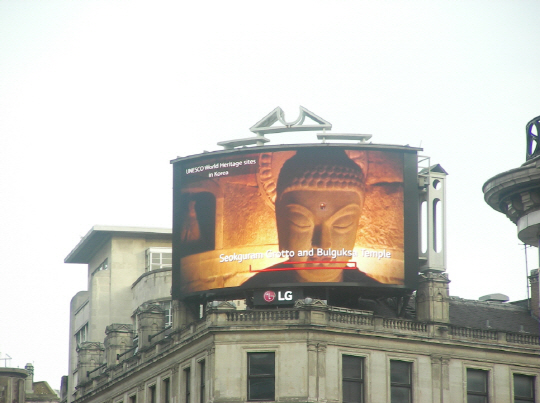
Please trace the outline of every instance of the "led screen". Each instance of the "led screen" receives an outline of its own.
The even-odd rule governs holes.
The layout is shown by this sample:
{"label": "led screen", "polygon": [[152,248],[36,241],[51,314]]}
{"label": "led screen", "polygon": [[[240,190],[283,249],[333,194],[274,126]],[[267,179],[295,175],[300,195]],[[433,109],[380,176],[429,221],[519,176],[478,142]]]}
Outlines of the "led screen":
{"label": "led screen", "polygon": [[[416,180],[416,153],[404,152],[404,148],[376,149],[372,147],[344,147],[318,145],[292,148],[264,147],[239,151],[210,153],[175,161],[174,196],[174,218],[173,222],[175,267],[173,294],[179,297],[211,290],[244,288],[252,289],[270,286],[343,285],[366,287],[401,287],[406,286],[406,178]],[[415,205],[409,213],[418,212]],[[411,243],[417,246],[417,237]]]}

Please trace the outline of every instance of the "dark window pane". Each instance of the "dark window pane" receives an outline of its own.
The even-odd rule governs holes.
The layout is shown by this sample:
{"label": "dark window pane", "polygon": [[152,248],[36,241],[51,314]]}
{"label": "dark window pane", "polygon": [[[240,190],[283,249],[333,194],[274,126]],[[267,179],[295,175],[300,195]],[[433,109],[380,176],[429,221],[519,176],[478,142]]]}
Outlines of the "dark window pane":
{"label": "dark window pane", "polygon": [[476,370],[468,369],[467,372],[467,391],[470,392],[487,393],[487,371],[480,370]]}
{"label": "dark window pane", "polygon": [[468,395],[467,398],[467,403],[488,403],[487,398],[486,396],[474,395]]}
{"label": "dark window pane", "polygon": [[274,375],[274,368],[275,362],[273,353],[251,353],[249,356],[249,375]]}
{"label": "dark window pane", "polygon": [[411,401],[411,396],[410,389],[408,388],[392,386],[391,389],[391,403],[410,403]]}
{"label": "dark window pane", "polygon": [[262,378],[251,378],[249,384],[249,400],[274,400],[274,388],[275,384],[274,379]]}
{"label": "dark window pane", "polygon": [[248,353],[248,400],[252,401],[255,400],[275,400],[275,354],[272,352],[267,352],[265,353]]}
{"label": "dark window pane", "polygon": [[360,403],[363,401],[362,390],[362,384],[358,382],[344,381],[343,384],[343,403]]}
{"label": "dark window pane", "polygon": [[514,396],[522,398],[534,398],[534,377],[530,376],[522,375],[514,375]]}
{"label": "dark window pane", "polygon": [[391,383],[396,383],[404,385],[410,385],[411,383],[410,372],[410,368],[411,364],[409,362],[399,361],[391,361]]}
{"label": "dark window pane", "polygon": [[344,379],[362,379],[362,358],[360,357],[350,356],[344,355],[342,365],[343,363],[343,375]]}

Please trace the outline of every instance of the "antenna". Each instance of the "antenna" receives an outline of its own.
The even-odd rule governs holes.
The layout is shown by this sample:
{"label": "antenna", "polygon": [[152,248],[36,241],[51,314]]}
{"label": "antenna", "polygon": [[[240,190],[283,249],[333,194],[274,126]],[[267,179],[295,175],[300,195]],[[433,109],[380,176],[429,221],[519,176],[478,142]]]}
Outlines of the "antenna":
{"label": "antenna", "polygon": [[7,363],[8,359],[10,362],[12,358],[13,357],[9,356],[7,353],[5,354],[6,358],[0,358],[0,360],[4,360],[4,364],[6,364],[3,366],[7,367]]}

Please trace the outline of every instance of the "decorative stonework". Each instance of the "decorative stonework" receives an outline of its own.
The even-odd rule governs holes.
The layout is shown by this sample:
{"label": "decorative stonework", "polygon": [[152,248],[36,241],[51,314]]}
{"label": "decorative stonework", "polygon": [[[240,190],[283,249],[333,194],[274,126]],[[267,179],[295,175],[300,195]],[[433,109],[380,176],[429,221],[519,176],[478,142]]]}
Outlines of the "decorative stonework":
{"label": "decorative stonework", "polygon": [[105,333],[108,334],[112,332],[115,332],[128,333],[133,331],[133,325],[129,324],[120,324],[116,323],[110,325],[106,327]]}
{"label": "decorative stonework", "polygon": [[97,350],[104,351],[105,349],[104,344],[99,342],[92,342],[86,341],[88,342],[83,342],[78,346],[77,347],[77,352],[81,351],[82,350]]}
{"label": "decorative stonework", "polygon": [[138,307],[136,311],[136,314],[145,313],[161,313],[164,311],[159,303],[150,302],[152,303],[145,303]]}
{"label": "decorative stonework", "polygon": [[518,236],[521,241],[529,245],[538,246],[538,235],[540,228],[540,116],[531,120],[526,127],[527,148],[526,161],[522,166],[499,174],[488,180],[483,187],[484,199],[492,208],[506,215],[518,228]]}
{"label": "decorative stonework", "polygon": [[540,209],[540,187],[538,188],[524,190],[510,195],[502,200],[501,208],[508,218],[515,223],[524,215]]}
{"label": "decorative stonework", "polygon": [[294,305],[295,308],[309,307],[328,308],[327,302],[324,300],[308,298],[304,298],[306,299],[301,299],[296,301]]}
{"label": "decorative stonework", "polygon": [[227,310],[237,310],[236,306],[233,302],[227,301],[212,301],[207,303],[206,308],[207,311],[211,311],[216,310],[220,311]]}

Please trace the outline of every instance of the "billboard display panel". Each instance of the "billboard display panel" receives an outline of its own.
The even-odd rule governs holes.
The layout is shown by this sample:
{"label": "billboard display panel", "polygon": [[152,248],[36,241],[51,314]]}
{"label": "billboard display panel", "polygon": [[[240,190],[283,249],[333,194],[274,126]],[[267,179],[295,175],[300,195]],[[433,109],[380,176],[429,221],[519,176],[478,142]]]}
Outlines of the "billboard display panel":
{"label": "billboard display panel", "polygon": [[[263,288],[269,286],[303,286],[408,287],[407,274],[417,253],[407,253],[407,243],[417,249],[417,230],[415,239],[406,241],[406,222],[416,222],[416,217],[406,217],[406,205],[411,204],[407,195],[407,181],[413,181],[416,193],[416,154],[399,147],[380,149],[369,147],[315,145],[291,147],[266,147],[205,154],[174,161],[173,248],[175,271],[173,279],[173,295],[180,298],[194,294],[214,290],[231,290]],[[408,212],[417,215],[417,205]]]}

